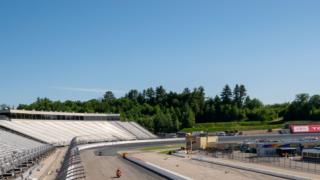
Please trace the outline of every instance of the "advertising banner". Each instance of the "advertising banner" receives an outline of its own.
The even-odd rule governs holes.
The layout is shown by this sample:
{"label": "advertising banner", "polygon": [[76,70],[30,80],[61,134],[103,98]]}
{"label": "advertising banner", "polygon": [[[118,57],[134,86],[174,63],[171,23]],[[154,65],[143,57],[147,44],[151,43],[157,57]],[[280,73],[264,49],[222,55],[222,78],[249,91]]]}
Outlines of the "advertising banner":
{"label": "advertising banner", "polygon": [[294,133],[320,133],[320,124],[318,125],[291,125],[290,128],[291,132]]}

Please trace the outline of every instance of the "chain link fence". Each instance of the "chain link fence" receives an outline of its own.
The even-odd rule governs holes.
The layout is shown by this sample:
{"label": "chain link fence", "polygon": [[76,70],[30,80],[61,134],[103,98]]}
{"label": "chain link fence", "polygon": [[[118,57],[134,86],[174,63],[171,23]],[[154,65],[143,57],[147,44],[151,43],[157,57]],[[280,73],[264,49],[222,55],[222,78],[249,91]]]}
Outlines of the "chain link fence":
{"label": "chain link fence", "polygon": [[217,158],[219,158],[235,160],[248,163],[254,163],[272,166],[275,166],[287,169],[291,169],[318,174],[320,174],[320,161],[306,161],[301,158],[301,156],[287,157],[272,156],[264,157],[260,157],[253,153],[246,153],[238,151],[234,151],[230,150],[231,151],[214,151],[207,154]]}

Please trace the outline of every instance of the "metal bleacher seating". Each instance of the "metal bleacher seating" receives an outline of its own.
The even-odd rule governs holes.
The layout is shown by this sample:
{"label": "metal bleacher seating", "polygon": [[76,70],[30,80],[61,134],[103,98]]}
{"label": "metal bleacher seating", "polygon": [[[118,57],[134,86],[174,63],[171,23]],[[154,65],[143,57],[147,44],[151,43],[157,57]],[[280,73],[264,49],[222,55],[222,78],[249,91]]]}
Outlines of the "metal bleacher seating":
{"label": "metal bleacher seating", "polygon": [[0,129],[0,179],[4,174],[8,173],[12,170],[17,169],[21,169],[25,163],[28,163],[38,157],[52,149],[53,149],[53,146],[36,141],[16,134],[5,130],[4,129]]}
{"label": "metal bleacher seating", "polygon": [[132,121],[133,122],[128,122],[131,124],[141,131],[147,135],[149,139],[157,138],[157,136],[147,130],[140,125],[136,122]]}
{"label": "metal bleacher seating", "polygon": [[0,126],[10,129],[14,131],[19,132],[35,139],[51,144],[58,146],[68,145],[74,137],[83,137],[82,139],[87,139],[87,142],[90,143],[106,141],[111,141],[143,139],[152,139],[157,137],[136,123],[134,122],[106,121],[83,121],[61,120],[25,120],[21,119],[17,120],[13,119],[10,121],[0,121]]}
{"label": "metal bleacher seating", "polygon": [[0,179],[16,177],[32,166],[44,157],[57,146],[64,146],[69,145],[69,147],[57,179],[84,179],[83,167],[80,162],[79,151],[76,144],[83,144],[103,142],[109,142],[152,139],[157,138],[156,136],[135,122],[119,122],[120,116],[115,114],[115,118],[110,115],[97,114],[75,113],[52,112],[14,110],[10,111],[3,111],[0,120]]}

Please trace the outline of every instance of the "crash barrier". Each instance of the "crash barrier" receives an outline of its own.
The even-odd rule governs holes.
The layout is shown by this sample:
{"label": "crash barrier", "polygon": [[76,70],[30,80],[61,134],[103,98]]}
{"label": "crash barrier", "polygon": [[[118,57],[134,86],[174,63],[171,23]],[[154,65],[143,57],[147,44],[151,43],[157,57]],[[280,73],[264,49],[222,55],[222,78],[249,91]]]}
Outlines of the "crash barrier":
{"label": "crash barrier", "polygon": [[65,155],[64,160],[61,167],[59,172],[56,178],[56,180],[73,180],[77,179],[78,180],[85,179],[85,175],[83,165],[82,165],[80,157],[79,150],[77,146],[77,139],[75,138],[73,138],[70,143],[69,147]]}
{"label": "crash barrier", "polygon": [[169,138],[167,139],[157,139],[141,140],[123,141],[105,142],[101,143],[87,144],[78,145],[78,147],[79,151],[87,149],[98,148],[98,147],[113,146],[125,144],[144,144],[161,143],[184,143],[185,141],[185,139],[183,138]]}
{"label": "crash barrier", "polygon": [[86,142],[82,140],[85,138],[83,137],[77,137],[73,138],[67,151],[63,162],[57,177],[56,179],[59,180],[66,180],[85,179],[84,167],[82,165],[79,152],[82,150],[96,148],[100,147],[113,146],[127,144],[142,144],[163,143],[175,143],[184,142],[184,138],[159,139],[142,140],[122,141],[106,142],[102,143],[86,144],[82,144]]}

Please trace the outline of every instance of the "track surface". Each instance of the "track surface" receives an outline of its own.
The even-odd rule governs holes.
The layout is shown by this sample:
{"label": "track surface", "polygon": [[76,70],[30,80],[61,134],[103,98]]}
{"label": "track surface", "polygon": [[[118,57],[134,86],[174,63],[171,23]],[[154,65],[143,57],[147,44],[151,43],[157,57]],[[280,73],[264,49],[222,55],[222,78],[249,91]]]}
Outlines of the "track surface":
{"label": "track surface", "polygon": [[142,168],[142,167],[136,165],[125,160],[121,157],[117,155],[97,156],[94,153],[95,150],[86,150],[81,153],[81,159],[84,166],[85,171],[86,175],[86,179],[95,180],[117,179],[115,176],[115,172],[117,168],[120,168],[122,172],[121,180],[139,180],[143,179],[158,180],[163,179],[163,178]]}
{"label": "track surface", "polygon": [[[121,168],[123,175],[120,179],[141,180],[148,179],[165,179],[141,167],[123,159],[116,153],[120,151],[128,151],[137,149],[148,146],[157,146],[162,144],[160,143],[145,144],[141,145],[133,144],[126,144],[115,146],[104,147],[93,149],[84,150],[80,152],[81,159],[84,166],[87,179],[98,180],[115,179],[115,172],[117,168]],[[144,159],[149,162],[157,164],[162,167],[196,179],[219,179],[223,180],[228,179],[255,179],[253,180],[262,179],[274,180],[278,178],[246,171],[241,171],[236,169],[199,162],[193,161],[189,161],[180,158],[169,156],[169,159],[174,160],[171,164],[167,158],[161,157],[165,155],[155,153],[154,155],[148,156],[143,154],[139,159]],[[195,169],[199,170],[201,174],[194,174]],[[176,167],[176,163],[180,164],[179,168]],[[231,173],[225,174],[226,171]],[[174,145],[178,143],[170,143]],[[100,154],[102,156],[96,156]],[[158,156],[160,157],[153,157]]]}

